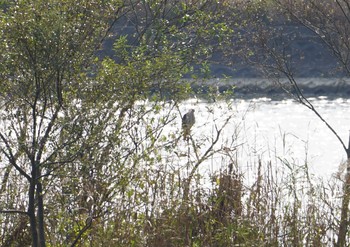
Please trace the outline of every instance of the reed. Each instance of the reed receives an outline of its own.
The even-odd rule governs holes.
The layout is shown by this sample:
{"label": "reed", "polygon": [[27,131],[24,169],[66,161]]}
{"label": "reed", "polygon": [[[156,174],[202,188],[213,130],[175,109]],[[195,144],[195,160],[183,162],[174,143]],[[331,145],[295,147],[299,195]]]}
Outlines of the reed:
{"label": "reed", "polygon": [[[143,138],[133,153],[122,156],[117,152],[112,154],[107,146],[105,155],[101,155],[101,149],[96,149],[96,175],[98,179],[92,179],[90,171],[80,164],[65,167],[67,173],[55,174],[63,177],[72,176],[68,181],[56,179],[61,183],[52,184],[52,193],[44,195],[47,202],[47,218],[46,225],[50,233],[47,237],[50,246],[66,246],[70,242],[74,246],[157,246],[168,247],[273,246],[332,246],[336,243],[339,224],[343,178],[341,173],[329,179],[315,177],[310,171],[307,160],[301,163],[290,154],[280,157],[270,155],[270,160],[262,159],[263,154],[258,152],[251,153],[252,159],[248,165],[240,153],[249,150],[248,146],[255,150],[254,143],[240,144],[236,142],[239,131],[233,131],[233,137],[221,136],[231,119],[231,115],[223,122],[221,116],[212,116],[214,124],[210,136],[195,136],[180,144],[175,142],[177,137],[173,132],[166,138],[161,134],[164,129],[160,127],[151,132],[149,125],[145,124],[146,135],[141,132],[143,122],[139,120],[139,125],[131,129],[135,143],[138,137],[147,136],[151,141],[146,143]],[[27,221],[17,215],[0,214],[4,234],[0,242],[2,246],[26,246],[29,240]],[[290,151],[287,137],[283,135],[282,150]],[[154,123],[164,124],[163,119],[153,119]],[[82,164],[91,164],[91,160],[81,160]],[[16,203],[16,198],[8,198],[8,202]],[[171,146],[174,142],[179,146]],[[145,120],[147,115],[142,115]]]}

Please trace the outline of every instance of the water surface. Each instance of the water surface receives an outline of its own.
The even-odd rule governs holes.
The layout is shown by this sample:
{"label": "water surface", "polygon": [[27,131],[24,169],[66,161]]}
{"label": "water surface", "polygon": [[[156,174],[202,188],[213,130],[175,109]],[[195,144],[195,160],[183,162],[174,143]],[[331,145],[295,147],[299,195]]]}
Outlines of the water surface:
{"label": "water surface", "polygon": [[[248,143],[254,143],[245,151],[256,150],[256,155],[263,154],[263,158],[283,157],[287,156],[291,161],[293,158],[296,163],[302,164],[306,161],[310,166],[311,170],[320,175],[326,175],[337,171],[340,163],[344,161],[346,157],[345,151],[339,141],[335,136],[327,127],[311,110],[300,104],[290,99],[286,100],[276,101],[264,98],[247,101],[238,99],[235,103],[239,114],[244,114],[244,110],[250,105],[250,109],[244,116],[245,121],[242,127],[243,139]],[[348,113],[350,105],[350,100],[342,98],[329,99],[326,97],[308,98],[323,117],[336,131],[346,145],[348,142],[350,126],[350,116]]]}
{"label": "water surface", "polygon": [[[282,99],[274,100],[265,97],[253,99],[233,99],[231,110],[223,105],[212,106],[203,102],[189,101],[182,106],[184,110],[194,106],[196,110],[197,122],[194,128],[194,137],[198,139],[201,134],[211,136],[210,132],[215,132],[214,125],[207,125],[208,121],[214,122],[219,126],[217,119],[225,119],[225,114],[233,113],[234,115],[229,124],[223,131],[223,137],[220,145],[240,145],[237,151],[237,158],[239,166],[248,168],[256,164],[259,159],[265,162],[278,159],[301,166],[307,162],[312,173],[327,177],[338,171],[340,164],[345,161],[346,155],[340,142],[321,120],[309,109],[292,99]],[[348,112],[350,108],[350,99],[344,98],[330,98],[323,96],[309,98],[315,108],[337,132],[346,146],[349,138],[350,122],[350,116]],[[208,117],[208,110],[211,106],[214,113]],[[220,162],[213,162],[213,167]]]}

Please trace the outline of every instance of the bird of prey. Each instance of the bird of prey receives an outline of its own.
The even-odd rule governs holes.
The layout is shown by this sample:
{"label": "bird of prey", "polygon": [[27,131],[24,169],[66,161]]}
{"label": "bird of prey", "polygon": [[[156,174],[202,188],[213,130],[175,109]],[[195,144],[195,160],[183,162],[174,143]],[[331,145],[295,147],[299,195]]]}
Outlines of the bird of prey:
{"label": "bird of prey", "polygon": [[191,128],[194,124],[195,122],[194,109],[190,109],[187,113],[183,115],[182,120],[182,128],[183,136],[184,140],[188,140],[190,135]]}

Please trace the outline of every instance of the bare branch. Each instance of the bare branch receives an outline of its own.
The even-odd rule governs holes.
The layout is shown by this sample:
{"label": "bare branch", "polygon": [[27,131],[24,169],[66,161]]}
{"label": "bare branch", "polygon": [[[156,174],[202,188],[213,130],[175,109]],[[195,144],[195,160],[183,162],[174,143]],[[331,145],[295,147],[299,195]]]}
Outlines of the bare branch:
{"label": "bare branch", "polygon": [[92,220],[94,220],[90,217],[89,216],[86,220],[85,225],[79,232],[75,239],[71,245],[71,247],[72,247],[76,246],[83,234],[90,228],[92,224]]}
{"label": "bare branch", "polygon": [[12,148],[11,148],[9,143],[5,136],[0,132],[0,137],[1,139],[5,144],[7,151],[7,153],[5,150],[1,149],[1,150],[8,159],[13,166],[18,170],[20,174],[27,178],[29,180],[32,178],[20,167],[17,164],[15,156],[13,155]]}
{"label": "bare branch", "polygon": [[[211,156],[215,153],[214,148],[218,141],[221,135],[222,131],[229,122],[232,117],[233,116],[229,116],[219,130],[215,124],[216,131],[216,135],[211,144],[205,152],[197,161],[191,170],[186,182],[184,186],[183,200],[184,204],[187,200],[189,191],[190,184],[195,173],[200,165],[201,164]],[[192,145],[193,148],[196,152],[197,148],[193,139],[191,137]]]}
{"label": "bare branch", "polygon": [[59,112],[61,108],[60,104],[59,106],[57,106],[53,115],[51,118],[44,135],[40,142],[39,148],[38,151],[36,158],[37,161],[40,161],[41,159],[41,157],[50,134],[53,127],[57,118]]}
{"label": "bare branch", "polygon": [[18,214],[27,215],[28,217],[28,213],[26,211],[16,210],[8,209],[10,210],[0,210],[0,213],[7,214]]}

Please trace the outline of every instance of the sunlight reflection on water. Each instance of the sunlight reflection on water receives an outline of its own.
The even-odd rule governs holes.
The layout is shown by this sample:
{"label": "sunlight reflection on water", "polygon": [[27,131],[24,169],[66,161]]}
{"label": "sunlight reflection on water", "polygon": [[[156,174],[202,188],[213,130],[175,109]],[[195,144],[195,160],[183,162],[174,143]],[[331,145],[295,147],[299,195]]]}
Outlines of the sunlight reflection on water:
{"label": "sunlight reflection on water", "polygon": [[[245,123],[242,132],[246,134],[242,139],[247,143],[253,143],[255,149],[257,149],[257,155],[272,159],[276,156],[281,158],[285,156],[297,163],[302,164],[307,160],[312,172],[318,175],[329,175],[337,171],[340,163],[345,160],[346,156],[345,152],[340,143],[335,136],[317,116],[310,110],[304,106],[290,99],[278,101],[268,100],[265,98],[251,101],[240,101],[236,104],[238,113],[242,112],[250,103],[251,107],[244,117]],[[347,146],[349,136],[350,124],[350,116],[348,112],[350,104],[350,100],[341,98],[333,99],[329,99],[323,96],[309,99],[321,115],[337,132]],[[245,152],[250,153],[249,147]]]}
{"label": "sunlight reflection on water", "polygon": [[[234,117],[231,121],[230,125],[223,131],[226,139],[235,138],[235,144],[243,144],[237,152],[237,156],[240,167],[249,167],[257,164],[257,160],[269,161],[273,161],[277,159],[285,159],[297,165],[302,165],[307,162],[312,173],[324,177],[328,177],[332,174],[338,171],[339,166],[346,158],[346,154],[339,141],[335,136],[315,114],[304,106],[290,99],[274,100],[267,98],[258,98],[254,99],[236,99],[232,101],[233,105]],[[350,105],[350,99],[338,98],[330,99],[324,96],[309,98],[317,110],[331,126],[335,129],[347,147],[350,127],[350,116],[348,112]],[[207,130],[204,123],[210,120],[205,113],[207,104],[190,101],[181,106],[184,110],[192,107],[196,108],[197,123],[195,127],[198,131],[194,136],[203,134]],[[226,110],[222,109],[214,109],[218,112]]]}

